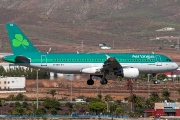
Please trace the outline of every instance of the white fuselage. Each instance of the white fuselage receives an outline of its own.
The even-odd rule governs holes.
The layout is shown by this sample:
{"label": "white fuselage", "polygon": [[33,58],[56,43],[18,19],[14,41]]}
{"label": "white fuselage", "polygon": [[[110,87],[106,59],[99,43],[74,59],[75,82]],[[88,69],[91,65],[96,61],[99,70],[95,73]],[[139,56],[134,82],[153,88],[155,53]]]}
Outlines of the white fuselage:
{"label": "white fuselage", "polygon": [[[87,68],[93,67],[97,67],[101,68],[103,64],[104,63],[48,63],[44,64],[40,63],[31,63],[30,66],[35,68],[46,69],[44,70],[52,71],[60,73],[71,74],[80,74],[82,69]],[[139,72],[142,73],[159,73],[173,71],[177,69],[178,67],[178,65],[174,62],[157,62],[155,63],[120,63],[123,68],[123,66],[127,67],[131,67],[138,68]]]}

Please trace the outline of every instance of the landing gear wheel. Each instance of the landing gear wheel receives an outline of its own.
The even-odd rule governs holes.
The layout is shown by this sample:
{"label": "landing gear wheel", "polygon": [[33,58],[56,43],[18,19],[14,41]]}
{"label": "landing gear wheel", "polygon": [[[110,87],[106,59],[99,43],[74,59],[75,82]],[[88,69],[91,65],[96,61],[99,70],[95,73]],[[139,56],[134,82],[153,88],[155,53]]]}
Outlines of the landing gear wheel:
{"label": "landing gear wheel", "polygon": [[87,81],[87,85],[93,85],[94,83],[95,82],[91,79],[88,79]]}
{"label": "landing gear wheel", "polygon": [[159,82],[156,80],[155,79],[154,84],[157,84]]}
{"label": "landing gear wheel", "polygon": [[106,78],[102,78],[100,81],[101,84],[104,85],[108,83],[107,79]]}

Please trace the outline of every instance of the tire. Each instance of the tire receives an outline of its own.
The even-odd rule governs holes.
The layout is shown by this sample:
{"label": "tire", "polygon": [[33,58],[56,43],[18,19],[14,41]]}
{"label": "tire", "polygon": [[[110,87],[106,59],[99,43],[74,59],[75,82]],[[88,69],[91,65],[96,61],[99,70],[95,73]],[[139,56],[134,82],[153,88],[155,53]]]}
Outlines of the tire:
{"label": "tire", "polygon": [[104,85],[108,83],[107,79],[106,78],[102,78],[100,81],[101,84]]}
{"label": "tire", "polygon": [[87,85],[93,85],[94,83],[95,82],[91,79],[88,79],[87,81]]}

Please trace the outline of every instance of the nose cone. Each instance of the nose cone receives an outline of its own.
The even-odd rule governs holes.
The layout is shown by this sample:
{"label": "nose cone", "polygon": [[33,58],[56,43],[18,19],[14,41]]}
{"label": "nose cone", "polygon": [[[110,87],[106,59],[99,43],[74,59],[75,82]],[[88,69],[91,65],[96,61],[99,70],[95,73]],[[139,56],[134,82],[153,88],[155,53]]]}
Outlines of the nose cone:
{"label": "nose cone", "polygon": [[179,66],[178,65],[177,63],[173,63],[172,68],[173,66],[174,70],[177,70]]}

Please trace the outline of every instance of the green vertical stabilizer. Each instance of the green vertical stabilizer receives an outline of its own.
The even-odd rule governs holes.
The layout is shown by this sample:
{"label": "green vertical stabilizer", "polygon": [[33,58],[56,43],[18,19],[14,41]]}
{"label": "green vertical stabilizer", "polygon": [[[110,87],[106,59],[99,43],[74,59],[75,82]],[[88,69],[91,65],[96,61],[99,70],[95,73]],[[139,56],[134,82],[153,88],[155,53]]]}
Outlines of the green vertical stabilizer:
{"label": "green vertical stabilizer", "polygon": [[9,38],[12,49],[13,54],[19,55],[20,54],[30,52],[38,52],[38,51],[33,45],[30,41],[24,34],[16,24],[12,23],[7,23],[6,26],[8,33]]}

